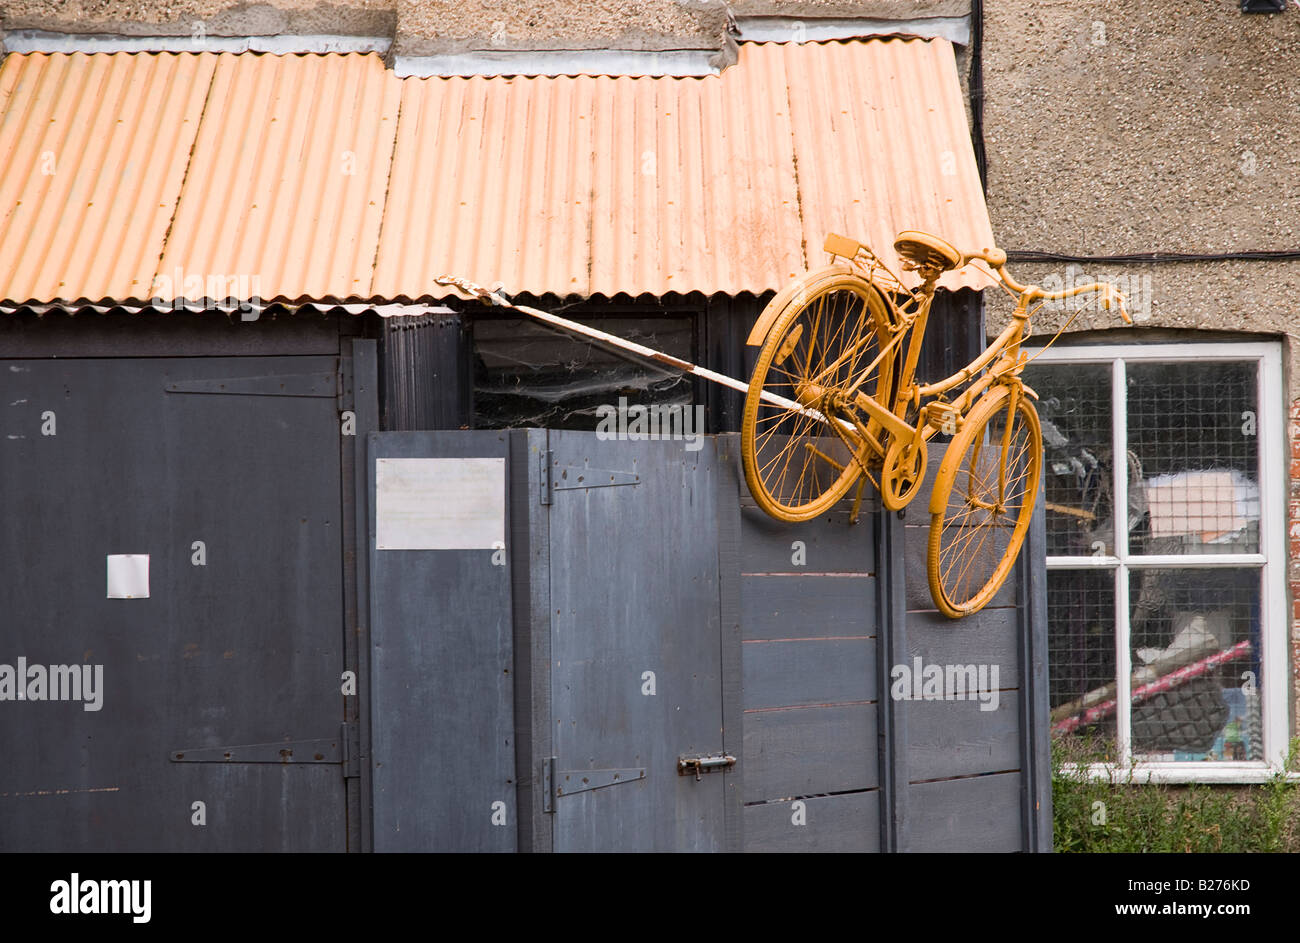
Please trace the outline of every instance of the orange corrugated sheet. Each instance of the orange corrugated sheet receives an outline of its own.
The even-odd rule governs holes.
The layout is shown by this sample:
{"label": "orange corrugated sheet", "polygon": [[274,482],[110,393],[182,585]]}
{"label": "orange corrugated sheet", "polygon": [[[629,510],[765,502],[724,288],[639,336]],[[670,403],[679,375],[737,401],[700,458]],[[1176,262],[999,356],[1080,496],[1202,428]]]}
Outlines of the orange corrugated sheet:
{"label": "orange corrugated sheet", "polygon": [[11,300],[131,299],[147,296],[175,210],[217,58],[212,54],[90,55],[9,54],[0,65],[0,297]]}
{"label": "orange corrugated sheet", "polygon": [[[994,244],[972,149],[951,45],[944,41],[881,40],[849,43],[741,45],[739,62],[719,76],[690,79],[581,77],[508,79],[492,78],[407,80],[390,191],[410,198],[389,201],[373,285],[380,296],[439,294],[431,279],[447,270],[485,283],[501,280],[508,290],[581,296],[695,291],[733,293],[771,290],[826,258],[820,248],[827,232],[836,231],[868,243],[897,268],[891,245],[899,229],[926,228],[967,249]],[[946,275],[945,287],[983,287],[987,282],[977,271]]]}
{"label": "orange corrugated sheet", "polygon": [[425,79],[406,82],[392,180],[394,191],[414,198],[389,204],[374,282],[379,293],[436,293],[432,278],[445,270],[535,293],[578,294],[761,291],[804,269],[798,198],[785,79],[780,68],[751,67],[749,50],[740,64],[718,77],[691,79],[586,77],[514,79]]}
{"label": "orange corrugated sheet", "polygon": [[[995,245],[971,141],[952,48],[946,40],[882,40],[855,44],[763,46],[760,53],[783,59],[789,81],[804,237],[813,264],[828,230],[868,243],[899,274],[899,264],[891,246],[899,230],[916,229],[937,234],[965,251]],[[985,287],[992,281],[970,266],[960,272],[947,273],[940,282],[946,287]]]}
{"label": "orange corrugated sheet", "polygon": [[233,278],[241,298],[244,278],[260,298],[368,298],[398,118],[399,85],[375,55],[349,54],[324,56],[226,55],[219,60],[175,219],[161,262],[159,298],[181,295],[175,273]]}
{"label": "orange corrugated sheet", "polygon": [[[699,78],[394,78],[374,55],[10,54],[0,70],[0,297],[12,302],[236,296],[267,300],[430,299],[447,296],[432,278],[447,272],[533,294],[590,295],[766,292],[824,260],[820,242],[830,229],[868,242],[885,256],[898,229],[926,228],[965,248],[993,244],[975,165],[951,46],[946,41],[890,39],[818,44],[743,44],[738,63],[718,76]],[[979,274],[948,273],[946,287],[984,287]],[[53,152],[55,172],[43,172],[42,155]]]}

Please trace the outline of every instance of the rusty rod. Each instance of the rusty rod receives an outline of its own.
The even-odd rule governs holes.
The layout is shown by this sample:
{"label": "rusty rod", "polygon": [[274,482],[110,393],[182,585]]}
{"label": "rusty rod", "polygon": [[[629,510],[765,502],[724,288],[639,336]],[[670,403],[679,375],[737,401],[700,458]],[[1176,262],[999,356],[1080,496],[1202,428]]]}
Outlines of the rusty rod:
{"label": "rusty rod", "polygon": [[[488,289],[466,280],[444,275],[436,278],[435,282],[441,285],[451,285],[470,295],[495,306],[510,308],[549,325],[607,344],[619,349],[744,393],[748,392],[750,387],[747,383],[606,332],[538,309],[512,302],[499,291]],[[826,417],[819,411],[762,389],[759,396],[763,402],[798,412],[822,422],[827,422]],[[843,419],[836,419],[846,430],[855,431],[852,424]]]}

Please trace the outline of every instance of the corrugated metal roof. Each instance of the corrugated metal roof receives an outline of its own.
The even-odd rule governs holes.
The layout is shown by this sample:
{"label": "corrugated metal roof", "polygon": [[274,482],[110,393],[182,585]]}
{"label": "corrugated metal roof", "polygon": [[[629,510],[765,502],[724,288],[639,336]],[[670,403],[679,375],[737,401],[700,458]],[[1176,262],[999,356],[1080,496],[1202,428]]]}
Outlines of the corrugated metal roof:
{"label": "corrugated metal roof", "polygon": [[15,300],[132,298],[145,296],[157,269],[217,59],[212,54],[110,55],[10,55],[0,65],[0,295]]}
{"label": "corrugated metal roof", "polygon": [[[795,154],[798,164],[803,230],[811,265],[816,263],[826,232],[837,232],[868,244],[898,273],[900,264],[891,247],[899,230],[914,229],[937,234],[965,251],[995,245],[972,145],[952,47],[946,40],[876,40],[863,43],[763,46],[763,52],[784,59],[790,82]],[[985,287],[990,281],[973,267],[940,280],[947,287]]]}
{"label": "corrugated metal roof", "polygon": [[380,294],[438,292],[431,278],[448,270],[481,281],[503,280],[508,289],[583,295],[762,290],[787,273],[802,271],[798,194],[784,76],[778,68],[750,68],[746,61],[717,77],[689,79],[623,77],[407,79],[393,170],[393,191],[414,197],[388,206],[374,285]]}
{"label": "corrugated metal roof", "polygon": [[175,273],[236,278],[237,298],[245,294],[238,279],[247,279],[253,293],[264,298],[369,298],[396,125],[400,86],[375,55],[350,54],[325,56],[223,55],[218,62],[175,220],[159,267],[159,298],[182,296]]}
{"label": "corrugated metal roof", "polygon": [[[432,299],[447,295],[432,279],[445,271],[520,291],[566,295],[766,291],[823,260],[820,241],[830,229],[861,239],[886,255],[898,229],[926,228],[963,247],[993,244],[969,139],[951,45],[942,40],[892,40],[800,45],[742,44],[739,63],[716,77],[395,78],[374,55],[9,54],[0,73],[0,298],[17,302],[196,297],[197,278],[205,296],[295,300]],[[979,275],[949,273],[945,285],[982,287]],[[56,173],[42,172],[41,154],[55,154]]]}
{"label": "corrugated metal roof", "polygon": [[[532,293],[579,294],[766,291],[825,259],[820,248],[827,231],[843,232],[869,244],[897,268],[891,242],[901,229],[927,229],[970,249],[994,244],[971,145],[952,48],[946,41],[880,40],[847,44],[742,44],[738,64],[719,76],[694,79],[585,77],[504,79],[492,78],[406,80],[390,192],[410,197],[388,203],[373,289],[380,295],[440,293],[432,278],[446,271]],[[972,271],[947,275],[945,287],[984,287],[986,279]]]}

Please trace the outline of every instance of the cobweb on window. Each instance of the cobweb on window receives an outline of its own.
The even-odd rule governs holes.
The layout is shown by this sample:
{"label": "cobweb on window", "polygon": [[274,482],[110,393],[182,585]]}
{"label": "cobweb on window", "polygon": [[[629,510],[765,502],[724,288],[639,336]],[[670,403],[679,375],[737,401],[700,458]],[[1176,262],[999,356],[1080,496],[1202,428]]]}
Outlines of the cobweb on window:
{"label": "cobweb on window", "polygon": [[[476,322],[474,330],[475,370],[475,426],[481,428],[537,427],[594,431],[599,421],[596,411],[602,406],[654,404],[687,406],[692,403],[693,385],[687,374],[621,355],[605,346],[521,319],[495,319]],[[603,318],[594,324],[603,331],[689,361],[692,355],[693,323],[690,318]]]}

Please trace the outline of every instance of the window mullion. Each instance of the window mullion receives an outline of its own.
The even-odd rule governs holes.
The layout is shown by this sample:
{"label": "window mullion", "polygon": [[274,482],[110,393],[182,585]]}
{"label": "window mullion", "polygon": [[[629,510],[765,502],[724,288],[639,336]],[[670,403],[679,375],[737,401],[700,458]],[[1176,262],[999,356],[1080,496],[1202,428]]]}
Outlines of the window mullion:
{"label": "window mullion", "polygon": [[1122,768],[1128,769],[1132,761],[1131,736],[1131,717],[1132,713],[1131,690],[1132,667],[1129,641],[1129,570],[1122,564],[1115,569],[1115,590],[1114,605],[1115,609],[1116,707],[1116,732],[1118,760]]}
{"label": "window mullion", "polygon": [[1119,559],[1121,567],[1126,567],[1129,560],[1128,520],[1129,516],[1128,487],[1127,406],[1125,361],[1118,358],[1112,365],[1112,495],[1113,542],[1115,554]]}
{"label": "window mullion", "polygon": [[1111,381],[1112,423],[1112,540],[1114,552],[1119,561],[1115,571],[1115,599],[1116,733],[1118,759],[1122,767],[1129,768],[1132,760],[1131,737],[1131,649],[1129,641],[1129,605],[1128,474],[1126,369],[1124,360],[1117,358],[1112,363]]}

